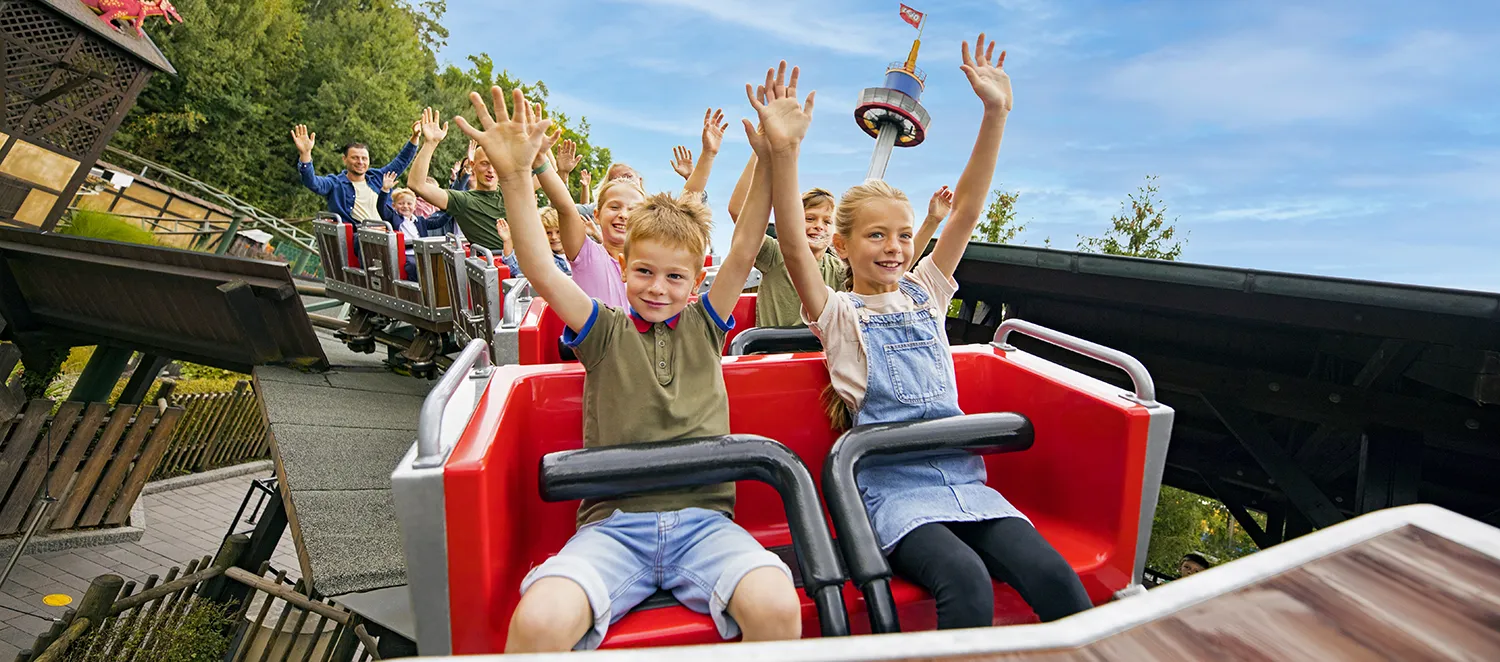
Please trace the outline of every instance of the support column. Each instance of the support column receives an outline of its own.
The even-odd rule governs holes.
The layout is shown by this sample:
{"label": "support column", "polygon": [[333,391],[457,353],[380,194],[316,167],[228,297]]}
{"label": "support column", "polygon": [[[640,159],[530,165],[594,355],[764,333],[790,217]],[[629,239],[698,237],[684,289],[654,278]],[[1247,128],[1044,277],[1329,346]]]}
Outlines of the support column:
{"label": "support column", "polygon": [[73,401],[88,402],[102,402],[107,401],[133,353],[129,350],[101,345],[96,347],[93,354],[68,398]]}
{"label": "support column", "polygon": [[1423,439],[1419,433],[1376,426],[1371,428],[1362,436],[1355,501],[1356,512],[1362,514],[1385,508],[1417,503],[1420,482]]}
{"label": "support column", "polygon": [[[1323,528],[1344,521],[1344,515],[1285,450],[1255,421],[1251,412],[1227,402],[1204,395],[1203,399],[1228,430],[1276,483],[1298,514],[1314,527]],[[1289,519],[1287,539],[1292,538],[1292,527]]]}
{"label": "support column", "polygon": [[156,378],[171,360],[167,357],[162,357],[149,354],[144,354],[118,400],[118,404],[140,404],[145,398]]}
{"label": "support column", "polygon": [[900,130],[899,125],[888,122],[881,125],[876,144],[866,179],[883,179],[896,141],[899,136]]}

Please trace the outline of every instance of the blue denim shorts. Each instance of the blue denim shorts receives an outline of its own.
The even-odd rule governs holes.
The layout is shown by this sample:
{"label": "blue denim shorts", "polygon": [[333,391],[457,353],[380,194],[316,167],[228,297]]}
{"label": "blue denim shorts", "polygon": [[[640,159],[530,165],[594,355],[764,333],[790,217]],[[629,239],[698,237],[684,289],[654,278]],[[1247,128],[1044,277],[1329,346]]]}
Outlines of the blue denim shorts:
{"label": "blue denim shorts", "polygon": [[523,595],[539,578],[560,577],[572,580],[585,590],[593,615],[593,626],[575,646],[575,650],[597,649],[610,626],[659,589],[670,592],[680,603],[696,612],[709,614],[724,640],[739,636],[739,627],[725,610],[738,584],[750,571],[763,567],[779,567],[791,580],[791,572],[784,562],[723,513],[705,509],[693,508],[676,511],[637,513],[614,512],[609,518],[582,526],[557,554],[531,570],[520,585]]}

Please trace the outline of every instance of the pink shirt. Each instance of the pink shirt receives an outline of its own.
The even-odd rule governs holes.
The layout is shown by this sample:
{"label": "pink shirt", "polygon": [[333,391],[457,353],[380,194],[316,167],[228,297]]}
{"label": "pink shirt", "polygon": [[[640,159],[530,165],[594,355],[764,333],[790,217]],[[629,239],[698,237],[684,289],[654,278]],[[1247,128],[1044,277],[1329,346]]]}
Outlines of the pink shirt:
{"label": "pink shirt", "polygon": [[625,286],[623,281],[619,262],[598,243],[590,239],[585,239],[582,247],[572,263],[573,279],[585,293],[605,305],[627,310],[629,309]]}

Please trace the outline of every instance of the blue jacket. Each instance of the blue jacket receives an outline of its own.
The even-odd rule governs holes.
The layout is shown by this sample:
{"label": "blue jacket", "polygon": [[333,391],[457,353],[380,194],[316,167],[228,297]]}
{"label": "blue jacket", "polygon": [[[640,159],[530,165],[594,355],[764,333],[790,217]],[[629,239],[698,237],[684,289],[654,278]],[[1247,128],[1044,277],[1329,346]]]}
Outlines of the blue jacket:
{"label": "blue jacket", "polygon": [[[354,183],[347,178],[347,170],[334,175],[319,176],[315,174],[311,163],[304,163],[299,161],[297,166],[303,185],[314,192],[326,198],[328,211],[337,214],[348,224],[356,221],[352,215],[355,197]],[[408,142],[391,162],[380,168],[372,168],[366,172],[364,183],[380,198],[385,198],[381,188],[381,183],[386,172],[394,172],[399,174],[405,171],[417,151],[417,145]],[[386,203],[378,203],[378,208],[383,208]]]}

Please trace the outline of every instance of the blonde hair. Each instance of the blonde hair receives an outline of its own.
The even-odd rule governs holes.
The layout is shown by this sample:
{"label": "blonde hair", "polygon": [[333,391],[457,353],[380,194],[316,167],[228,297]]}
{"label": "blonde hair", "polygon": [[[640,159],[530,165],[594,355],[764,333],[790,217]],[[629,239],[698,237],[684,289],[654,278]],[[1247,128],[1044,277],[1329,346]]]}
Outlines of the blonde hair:
{"label": "blonde hair", "polygon": [[399,198],[405,196],[409,196],[414,199],[417,197],[414,191],[405,187],[398,188],[391,192],[390,196],[393,202]]}
{"label": "blonde hair", "polygon": [[602,208],[606,201],[606,195],[616,188],[623,187],[632,189],[639,193],[643,198],[649,197],[638,180],[631,178],[621,178],[619,179],[611,180],[602,185],[595,199],[597,202],[597,207]]}
{"label": "blonde hair", "polygon": [[560,226],[559,216],[557,210],[550,205],[539,210],[540,219],[545,229],[552,230],[558,230]]}
{"label": "blonde hair", "polygon": [[[835,215],[835,232],[847,242],[853,234],[856,216],[865,205],[873,201],[884,200],[894,200],[910,205],[909,198],[901,191],[882,180],[872,180],[847,190],[837,203]],[[848,403],[835,391],[831,383],[822,392],[821,399],[831,423],[835,430],[844,430],[852,426],[853,412]],[[853,291],[853,271],[847,259],[841,257],[845,271],[843,291]],[[815,189],[804,195],[804,207],[809,196],[821,189]]]}
{"label": "blonde hair", "polygon": [[836,207],[836,200],[834,195],[830,192],[821,188],[813,188],[806,191],[802,196],[802,204],[804,209],[814,208],[826,205],[830,207]]}
{"label": "blonde hair", "polygon": [[634,207],[628,226],[625,242],[625,250],[628,255],[630,246],[636,242],[649,240],[661,242],[669,246],[683,248],[701,256],[706,254],[712,226],[712,216],[710,210],[701,202],[685,198],[676,198],[664,193],[649,196],[643,203]]}
{"label": "blonde hair", "polygon": [[[619,179],[635,179],[644,190],[644,179],[642,175],[631,166],[622,162],[612,162],[604,169],[604,173],[600,181],[596,183],[592,198],[594,201],[599,201],[606,186],[610,183]],[[622,166],[630,171],[633,175],[621,177],[610,177],[610,172],[618,166]]]}

